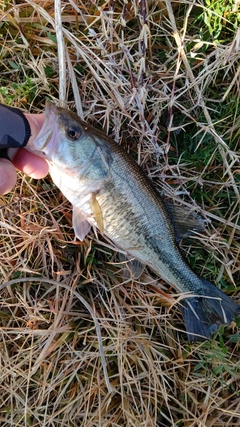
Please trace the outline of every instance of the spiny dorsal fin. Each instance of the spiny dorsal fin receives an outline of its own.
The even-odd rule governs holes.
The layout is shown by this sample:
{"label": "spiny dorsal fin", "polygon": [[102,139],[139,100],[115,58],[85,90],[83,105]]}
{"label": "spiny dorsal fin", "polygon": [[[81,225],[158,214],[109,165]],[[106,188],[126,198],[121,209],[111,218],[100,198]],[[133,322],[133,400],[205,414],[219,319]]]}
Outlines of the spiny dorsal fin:
{"label": "spiny dorsal fin", "polygon": [[192,234],[194,231],[199,232],[203,231],[205,228],[205,223],[202,217],[190,208],[184,207],[177,205],[175,205],[171,202],[164,200],[165,205],[167,209],[169,216],[172,221],[175,230],[176,236],[176,240],[178,241]]}
{"label": "spiny dorsal fin", "polygon": [[91,207],[93,212],[94,218],[101,233],[103,234],[104,230],[104,226],[103,222],[102,211],[100,206],[97,200],[96,195],[95,193],[92,193],[92,197],[90,203]]}

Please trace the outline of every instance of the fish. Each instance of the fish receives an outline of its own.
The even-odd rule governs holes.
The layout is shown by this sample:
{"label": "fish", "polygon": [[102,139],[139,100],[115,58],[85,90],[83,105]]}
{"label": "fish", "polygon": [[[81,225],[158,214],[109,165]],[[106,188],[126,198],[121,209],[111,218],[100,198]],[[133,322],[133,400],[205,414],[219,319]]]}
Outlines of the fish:
{"label": "fish", "polygon": [[73,227],[77,238],[82,242],[93,226],[97,229],[113,243],[117,249],[131,259],[136,260],[140,274],[146,265],[157,275],[177,290],[182,296],[180,303],[188,339],[191,342],[209,339],[220,325],[231,323],[240,313],[240,305],[211,283],[195,274],[184,259],[178,245],[178,240],[190,233],[201,224],[199,217],[165,200],[160,194],[140,167],[124,149],[101,131],[83,121],[71,111],[47,101],[44,123],[38,135],[26,148],[30,151],[48,160],[52,180],[73,206]]}

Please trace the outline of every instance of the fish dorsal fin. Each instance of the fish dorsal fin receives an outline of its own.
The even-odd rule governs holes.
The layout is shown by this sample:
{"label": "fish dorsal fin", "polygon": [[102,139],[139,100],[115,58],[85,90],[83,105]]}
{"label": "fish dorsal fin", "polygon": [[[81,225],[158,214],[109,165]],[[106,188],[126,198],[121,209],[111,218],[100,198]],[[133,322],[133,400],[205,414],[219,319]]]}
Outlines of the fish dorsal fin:
{"label": "fish dorsal fin", "polygon": [[82,212],[80,209],[75,206],[73,208],[73,213],[72,222],[74,231],[77,238],[81,241],[83,241],[85,237],[88,233],[90,230],[91,226],[86,217]]}
{"label": "fish dorsal fin", "polygon": [[136,259],[129,259],[129,257],[121,253],[119,253],[119,258],[122,263],[124,263],[123,273],[123,277],[124,281],[125,281],[133,279],[137,280],[141,275],[144,271],[145,265]]}
{"label": "fish dorsal fin", "polygon": [[103,221],[102,211],[97,199],[95,193],[92,193],[92,197],[90,201],[90,205],[92,209],[94,218],[101,233],[103,234],[104,230],[104,226]]}
{"label": "fish dorsal fin", "polygon": [[191,208],[179,206],[180,205],[175,205],[171,202],[164,200],[165,205],[168,213],[172,221],[176,235],[176,240],[178,241],[182,239],[191,235],[194,231],[199,232],[203,231],[205,228],[205,223],[202,217],[191,209]]}

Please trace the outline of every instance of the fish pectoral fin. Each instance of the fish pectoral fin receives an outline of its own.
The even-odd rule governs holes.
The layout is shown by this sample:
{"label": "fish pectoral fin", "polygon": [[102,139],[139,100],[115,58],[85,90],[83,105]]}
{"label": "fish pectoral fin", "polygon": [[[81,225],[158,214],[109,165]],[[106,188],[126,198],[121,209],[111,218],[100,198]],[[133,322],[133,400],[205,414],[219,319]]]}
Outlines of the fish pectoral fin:
{"label": "fish pectoral fin", "polygon": [[73,212],[72,223],[75,234],[76,237],[81,241],[83,241],[85,237],[88,233],[90,230],[91,226],[86,217],[82,212],[80,209],[75,206],[73,208]]}
{"label": "fish pectoral fin", "polygon": [[194,231],[199,232],[204,231],[205,227],[205,222],[201,216],[191,209],[186,207],[178,206],[180,205],[175,205],[171,202],[164,200],[164,203],[166,207],[173,224],[176,236],[176,240],[178,241],[182,239],[191,235]]}
{"label": "fish pectoral fin", "polygon": [[101,233],[103,234],[104,230],[104,226],[103,222],[102,211],[100,206],[96,197],[96,193],[92,193],[92,197],[90,201],[90,205],[92,209],[94,218]]}
{"label": "fish pectoral fin", "polygon": [[124,281],[130,280],[133,279],[137,280],[141,275],[144,271],[145,265],[136,259],[128,259],[130,258],[121,253],[119,253],[119,258],[122,263],[124,263],[123,272],[123,277]]}

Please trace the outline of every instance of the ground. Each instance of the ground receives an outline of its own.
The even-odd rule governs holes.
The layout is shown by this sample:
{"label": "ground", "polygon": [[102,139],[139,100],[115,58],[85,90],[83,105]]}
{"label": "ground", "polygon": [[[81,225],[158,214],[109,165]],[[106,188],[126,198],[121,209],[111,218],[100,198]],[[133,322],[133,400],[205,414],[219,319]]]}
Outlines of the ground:
{"label": "ground", "polygon": [[[116,250],[102,237],[91,232],[83,242],[75,241],[71,223],[71,206],[48,177],[37,182],[19,173],[17,185],[13,192],[0,198],[0,284],[1,297],[0,320],[0,418],[2,427],[15,426],[182,427],[232,427],[240,424],[239,375],[239,323],[235,322],[219,331],[208,341],[190,344],[187,340],[177,296],[174,290],[146,269],[139,279],[124,283],[123,266]],[[240,277],[239,166],[239,69],[240,36],[239,27],[239,3],[235,1],[178,2],[164,1],[62,1],[59,15],[60,1],[43,1],[24,1],[1,1],[0,29],[1,35],[0,75],[0,102],[36,113],[43,111],[46,98],[62,104],[76,112],[89,123],[107,133],[139,163],[161,193],[183,206],[193,207],[206,221],[206,230],[180,242],[181,251],[197,274],[214,283],[239,303]],[[63,24],[56,25],[60,14]]]}

